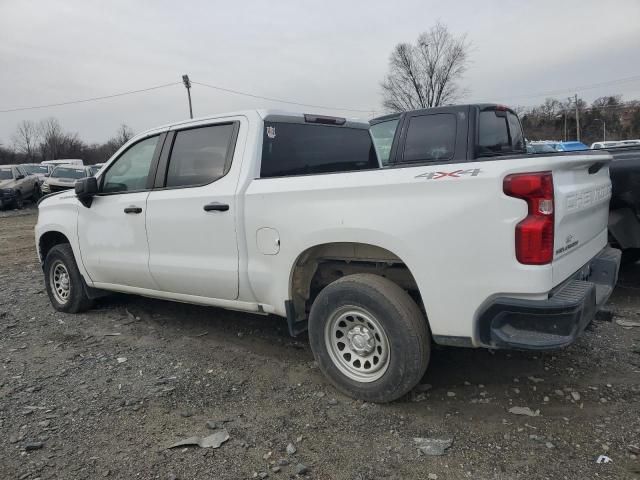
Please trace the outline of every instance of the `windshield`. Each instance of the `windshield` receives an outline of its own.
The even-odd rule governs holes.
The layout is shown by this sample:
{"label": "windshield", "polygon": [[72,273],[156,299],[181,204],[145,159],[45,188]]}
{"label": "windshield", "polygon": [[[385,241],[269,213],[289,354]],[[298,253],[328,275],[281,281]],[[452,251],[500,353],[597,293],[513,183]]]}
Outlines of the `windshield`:
{"label": "windshield", "polygon": [[47,174],[48,172],[48,167],[44,165],[22,165],[23,168],[30,174]]}
{"label": "windshield", "polygon": [[9,180],[13,179],[13,175],[12,174],[11,169],[0,169],[0,180]]}
{"label": "windshield", "polygon": [[77,169],[62,167],[58,167],[52,172],[51,177],[54,178],[65,178],[78,179],[86,177],[86,173],[85,173],[84,169]]}

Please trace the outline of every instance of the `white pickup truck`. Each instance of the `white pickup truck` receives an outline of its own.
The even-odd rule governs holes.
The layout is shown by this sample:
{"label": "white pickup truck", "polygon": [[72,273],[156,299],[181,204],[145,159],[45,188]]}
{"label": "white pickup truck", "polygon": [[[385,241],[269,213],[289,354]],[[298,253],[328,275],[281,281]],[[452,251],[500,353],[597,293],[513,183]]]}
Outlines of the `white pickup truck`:
{"label": "white pickup truck", "polygon": [[432,343],[473,347],[540,349],[566,346],[577,338],[613,290],[620,261],[619,251],[607,247],[607,216],[611,187],[608,171],[609,154],[594,153],[527,155],[519,121],[510,109],[493,105],[470,105],[409,112],[364,123],[333,117],[253,110],[172,124],[140,134],[121,148],[96,175],[76,182],[75,191],[50,195],[41,200],[35,235],[47,289],[54,309],[74,313],[90,308],[92,299],[111,291],[286,317],[292,336],[306,330],[320,368],[337,388],[356,398],[384,403],[401,397],[419,382],[427,367]]}

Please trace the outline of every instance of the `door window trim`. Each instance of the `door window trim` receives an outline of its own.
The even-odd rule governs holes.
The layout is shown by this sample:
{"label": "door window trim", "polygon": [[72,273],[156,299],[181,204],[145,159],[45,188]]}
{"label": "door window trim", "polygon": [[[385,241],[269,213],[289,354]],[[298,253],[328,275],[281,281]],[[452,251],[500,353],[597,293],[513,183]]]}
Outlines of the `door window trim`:
{"label": "door window trim", "polygon": [[[167,146],[162,152],[157,165],[152,187],[153,191],[159,191],[202,187],[214,183],[227,176],[231,168],[236,147],[240,126],[240,120],[229,120],[213,123],[196,125],[178,129],[168,132],[165,142]],[[171,186],[166,186],[167,177],[176,137],[178,133],[190,130],[219,126],[232,125],[233,129],[230,138],[225,159],[225,165],[223,175],[211,181],[200,184]]]}
{"label": "door window trim", "polygon": [[[117,157],[100,176],[99,181],[99,188],[96,196],[106,196],[119,195],[144,192],[149,191],[153,188],[153,180],[155,176],[159,158],[161,153],[164,148],[164,144],[167,136],[167,132],[161,132],[159,133],[154,133],[139,139],[139,140],[132,144]],[[155,148],[146,182],[146,187],[142,189],[114,192],[102,192],[104,181],[106,174],[119,160],[124,155],[133,147],[146,140],[155,137],[159,137]]]}

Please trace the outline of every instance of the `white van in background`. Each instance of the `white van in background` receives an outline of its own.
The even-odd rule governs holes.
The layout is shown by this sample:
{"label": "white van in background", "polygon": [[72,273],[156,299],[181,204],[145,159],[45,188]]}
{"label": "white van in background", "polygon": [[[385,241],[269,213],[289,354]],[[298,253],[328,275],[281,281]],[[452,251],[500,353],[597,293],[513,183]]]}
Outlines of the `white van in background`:
{"label": "white van in background", "polygon": [[80,167],[84,166],[84,163],[82,159],[59,159],[55,160],[46,160],[41,162],[41,164],[48,165],[71,165]]}

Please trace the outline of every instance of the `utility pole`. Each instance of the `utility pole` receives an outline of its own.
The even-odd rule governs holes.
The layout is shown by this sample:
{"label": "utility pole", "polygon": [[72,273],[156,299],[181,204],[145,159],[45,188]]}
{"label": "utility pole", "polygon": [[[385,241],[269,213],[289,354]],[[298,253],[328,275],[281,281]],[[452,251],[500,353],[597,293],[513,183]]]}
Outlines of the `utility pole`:
{"label": "utility pole", "polygon": [[594,121],[598,121],[602,122],[603,126],[603,142],[606,142],[606,121],[602,119],[598,118],[595,118]]}
{"label": "utility pole", "polygon": [[183,83],[187,90],[189,107],[190,117],[192,120],[193,118],[192,102],[190,93],[191,83],[189,78],[187,74],[184,74],[182,77]]}
{"label": "utility pole", "polygon": [[576,123],[576,136],[577,141],[580,141],[580,129],[579,116],[578,99],[577,92],[575,95],[575,103]]}

